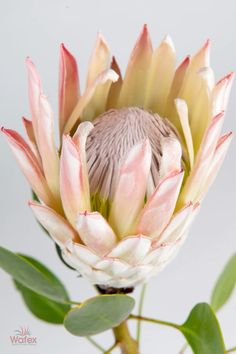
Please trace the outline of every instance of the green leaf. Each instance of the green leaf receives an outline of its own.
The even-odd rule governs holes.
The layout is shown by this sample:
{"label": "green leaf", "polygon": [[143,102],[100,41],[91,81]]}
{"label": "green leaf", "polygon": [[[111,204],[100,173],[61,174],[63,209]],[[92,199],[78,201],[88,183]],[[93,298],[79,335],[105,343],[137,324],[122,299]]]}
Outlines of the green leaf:
{"label": "green leaf", "polygon": [[188,317],[185,323],[179,327],[192,349],[195,354],[225,354],[225,348],[223,340],[222,335],[218,321],[213,311],[210,306],[206,303],[199,303],[193,308]]}
{"label": "green leaf", "polygon": [[27,260],[20,256],[0,246],[0,267],[13,277],[17,281],[24,286],[35,292],[39,294],[47,297],[52,300],[62,303],[68,303],[68,298],[65,293],[64,288],[62,289],[61,285],[50,277],[49,274],[45,274],[42,268],[38,265],[37,267]]}
{"label": "green leaf", "polygon": [[234,289],[236,284],[236,254],[234,254],[230,259],[226,265],[223,271],[217,281],[213,290],[211,298],[211,305],[214,310],[217,311],[227,302],[233,292]]}
{"label": "green leaf", "polygon": [[66,316],[64,321],[64,325],[67,330],[74,335],[81,336],[88,336],[96,334],[107,330],[117,326],[128,317],[134,306],[135,300],[131,297],[126,295],[122,295],[105,295],[97,296],[86,301],[77,307],[73,308]]}
{"label": "green leaf", "polygon": [[[57,324],[63,324],[65,314],[70,310],[70,306],[65,304],[58,303],[48,298],[38,294],[22,285],[18,281],[14,280],[15,285],[20,292],[26,305],[31,312],[38,318],[47,322]],[[41,263],[30,257],[23,255],[19,255],[23,258],[29,262],[50,279],[57,284],[61,288],[61,292],[64,293],[65,297],[69,301],[68,295],[63,285],[55,275],[50,271]]]}

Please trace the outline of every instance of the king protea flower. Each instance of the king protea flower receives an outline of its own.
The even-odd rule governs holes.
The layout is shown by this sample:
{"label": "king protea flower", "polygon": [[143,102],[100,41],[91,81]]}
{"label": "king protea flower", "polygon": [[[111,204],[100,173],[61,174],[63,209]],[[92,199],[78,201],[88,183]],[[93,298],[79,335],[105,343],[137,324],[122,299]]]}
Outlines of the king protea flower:
{"label": "king protea flower", "polygon": [[38,220],[61,248],[64,259],[93,283],[116,288],[136,286],[160,271],[173,259],[186,237],[192,222],[206,193],[213,181],[223,161],[232,137],[231,133],[221,134],[223,121],[233,77],[232,72],[216,83],[209,62],[209,40],[192,58],[186,57],[176,69],[175,49],[169,35],[165,38],[157,49],[153,50],[146,25],[144,26],[133,50],[123,80],[115,57],[110,62],[110,51],[103,37],[99,33],[90,61],[85,90],[80,94],[77,64],[75,59],[62,43],[60,50],[59,97],[59,120],[60,142],[57,148],[54,137],[53,114],[46,96],[42,92],[41,82],[33,62],[27,58],[31,120],[23,118],[27,142],[15,131],[2,128],[24,174],[40,202],[30,201],[29,204]]}

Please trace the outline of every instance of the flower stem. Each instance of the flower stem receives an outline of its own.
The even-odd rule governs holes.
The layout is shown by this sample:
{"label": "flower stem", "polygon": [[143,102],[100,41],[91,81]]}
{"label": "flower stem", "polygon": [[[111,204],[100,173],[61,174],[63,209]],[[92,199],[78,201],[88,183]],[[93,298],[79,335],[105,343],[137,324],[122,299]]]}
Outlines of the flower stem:
{"label": "flower stem", "polygon": [[181,326],[177,324],[170,322],[159,320],[151,318],[141,316],[137,315],[132,315],[132,313],[129,317],[129,319],[134,319],[148,322],[162,325],[168,326],[179,330]]}
{"label": "flower stem", "polygon": [[105,349],[101,346],[94,340],[90,337],[86,337],[87,340],[95,347],[100,351],[103,353],[104,353]]}
{"label": "flower stem", "polygon": [[[141,290],[140,301],[139,303],[138,314],[140,317],[142,314],[143,307],[144,301],[145,293],[147,285],[145,284],[144,284]],[[140,343],[141,329],[141,320],[138,320],[137,325],[137,340],[138,344]]]}
{"label": "flower stem", "polygon": [[133,339],[129,331],[129,329],[126,321],[124,321],[117,327],[113,328],[113,330],[117,345],[119,345],[121,349],[121,353],[124,354],[139,354],[138,344],[136,340]]}
{"label": "flower stem", "polygon": [[236,352],[236,347],[234,347],[229,349],[225,352],[228,353]]}

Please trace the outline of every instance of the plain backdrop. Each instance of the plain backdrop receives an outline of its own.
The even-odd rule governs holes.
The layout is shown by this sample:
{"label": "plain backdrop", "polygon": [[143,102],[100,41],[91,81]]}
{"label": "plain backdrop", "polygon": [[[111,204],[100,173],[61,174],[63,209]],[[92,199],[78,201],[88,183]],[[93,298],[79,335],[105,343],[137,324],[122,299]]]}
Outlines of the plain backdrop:
{"label": "plain backdrop", "polygon": [[[179,61],[187,54],[195,53],[207,38],[212,39],[212,65],[218,79],[236,68],[236,40],[235,1],[182,0],[176,1],[138,1],[79,0],[69,1],[24,0],[18,1],[1,1],[0,22],[0,41],[1,45],[0,68],[0,124],[23,132],[21,116],[29,116],[27,97],[27,84],[24,60],[29,54],[33,59],[41,75],[44,91],[48,95],[56,116],[57,111],[58,59],[59,43],[64,42],[78,60],[81,82],[83,86],[90,52],[94,44],[97,31],[101,30],[124,71],[130,52],[143,24],[147,22],[155,47],[168,32],[174,40]],[[216,279],[226,262],[235,250],[236,242],[236,214],[235,209],[236,187],[235,139],[219,176],[205,199],[204,204],[187,240],[177,258],[157,277],[151,280],[148,287],[144,308],[145,315],[180,323],[185,320],[190,310],[196,303],[209,300],[212,288]],[[76,273],[64,267],[56,255],[53,244],[38,226],[27,205],[30,194],[28,186],[17,165],[4,138],[0,137],[0,154],[1,244],[9,249],[31,255],[42,261],[63,280],[73,299],[81,301],[95,294],[91,285],[85,280],[77,278]],[[0,276],[1,291],[0,300],[0,353],[5,354],[55,354],[75,353],[80,354],[92,354],[98,352],[85,339],[72,336],[61,326],[47,324],[33,317],[25,307],[19,294],[13,287],[10,277],[1,271]],[[143,324],[141,354],[174,354],[179,352],[184,340],[181,335],[174,330],[154,325]],[[219,318],[223,331],[227,348],[236,344],[236,296],[219,312]],[[10,343],[9,336],[20,326],[28,326],[33,336],[37,336],[38,346],[13,347]],[[234,85],[225,123],[224,130],[236,130],[236,118],[235,87]],[[95,338],[107,348],[112,342],[112,336],[107,332]],[[138,299],[140,288],[134,292],[134,297]]]}

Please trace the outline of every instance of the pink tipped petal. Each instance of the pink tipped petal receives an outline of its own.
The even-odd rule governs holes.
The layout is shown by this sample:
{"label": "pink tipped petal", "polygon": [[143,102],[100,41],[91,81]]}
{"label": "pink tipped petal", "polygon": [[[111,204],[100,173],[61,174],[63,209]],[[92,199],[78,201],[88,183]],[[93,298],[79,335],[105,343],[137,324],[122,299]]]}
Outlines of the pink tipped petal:
{"label": "pink tipped petal", "polygon": [[164,242],[170,243],[168,242],[175,242],[182,234],[185,230],[185,225],[187,222],[189,215],[192,213],[193,209],[193,205],[194,204],[190,203],[189,204],[185,206],[172,217],[169,223],[160,236],[156,241],[159,245],[160,244]]}
{"label": "pink tipped petal", "polygon": [[152,55],[152,46],[147,25],[144,25],[139,37],[131,54],[130,58],[126,72],[121,90],[119,101],[119,107],[132,106],[143,106],[145,97],[145,92],[147,83],[148,73],[150,68]]}
{"label": "pink tipped petal", "polygon": [[164,116],[167,117],[178,130],[180,133],[181,131],[181,126],[178,115],[176,111],[174,100],[177,97],[179,97],[179,94],[183,85],[184,79],[190,62],[190,58],[191,57],[187,56],[175,71],[174,75],[168,96],[167,103],[165,108],[165,112]]}
{"label": "pink tipped petal", "polygon": [[67,217],[70,222],[74,227],[76,224],[77,216],[80,211],[90,210],[90,204],[89,197],[87,189],[87,185],[88,185],[86,172],[83,169],[83,165],[81,157],[80,147],[76,146],[71,137],[67,136],[63,136],[63,141],[61,157],[60,162],[60,185],[61,197],[64,210]]}
{"label": "pink tipped petal", "polygon": [[29,57],[27,57],[26,62],[28,73],[28,88],[29,102],[30,110],[36,141],[37,141],[38,126],[39,114],[39,97],[42,91],[41,82],[38,74],[34,65],[32,61]]}
{"label": "pink tipped petal", "polygon": [[[106,92],[105,93],[103,89],[104,96],[103,94],[103,99],[105,95],[108,94],[111,83],[117,81],[119,77],[118,76],[113,70],[109,69],[109,70],[102,72],[95,80],[85,91],[83,95],[81,96],[70,117],[66,124],[64,131],[64,134],[68,134],[75,124],[81,117],[81,115],[85,108],[88,104],[92,98],[97,88],[101,87],[102,85],[104,90],[104,87]],[[105,105],[104,99],[100,104]]]}
{"label": "pink tipped petal", "polygon": [[180,190],[181,185],[183,180],[183,172],[175,172],[170,175],[162,180],[151,197],[150,197],[141,213],[136,232],[151,236],[153,238],[158,237],[165,227],[169,221],[174,211],[176,203]]}
{"label": "pink tipped petal", "polygon": [[19,134],[13,130],[1,128],[2,132],[6,135],[8,142],[17,161],[22,171],[32,188],[35,192],[40,200],[41,200],[46,204],[50,206],[54,206],[55,208],[54,200],[48,186],[40,166],[35,156],[31,150],[29,146]]}
{"label": "pink tipped petal", "polygon": [[38,122],[38,147],[42,161],[43,168],[46,179],[48,183],[49,187],[56,199],[59,199],[59,159],[57,149],[55,143],[54,137],[53,114],[50,106],[47,100],[46,96],[41,94],[39,100],[39,109],[40,119]]}
{"label": "pink tipped petal", "polygon": [[181,170],[182,149],[180,142],[175,138],[170,138],[172,137],[164,139],[162,146],[162,156],[160,168],[160,177],[163,178],[168,175],[172,172]]}
{"label": "pink tipped petal", "polygon": [[181,194],[179,201],[178,206],[181,206],[185,204],[190,200],[194,202],[199,200],[199,193],[201,193],[201,189],[204,184],[206,180],[209,169],[214,153],[221,130],[223,122],[224,116],[224,111],[213,118],[213,120],[206,132],[196,158],[196,161],[193,169],[190,175],[187,179]]}
{"label": "pink tipped petal", "polygon": [[215,115],[219,113],[223,110],[225,111],[227,107],[229,97],[234,77],[234,73],[231,73],[227,75],[216,84],[213,91],[212,106],[212,114]]}
{"label": "pink tipped petal", "polygon": [[62,135],[64,127],[68,120],[72,112],[78,101],[79,97],[79,81],[77,65],[76,61],[72,54],[65,48],[64,44],[61,44],[60,49],[60,55],[59,78],[59,123],[61,135]]}
{"label": "pink tipped petal", "polygon": [[202,199],[205,195],[207,191],[213,183],[217,175],[217,174],[221,167],[223,163],[229,147],[232,140],[233,135],[232,132],[230,132],[220,137],[214,154],[212,162],[208,170],[208,173],[205,184],[202,189],[201,191],[201,195],[200,199]]}
{"label": "pink tipped petal", "polygon": [[112,258],[117,258],[122,260],[130,264],[135,265],[142,262],[143,259],[149,251],[151,246],[151,241],[149,238],[142,235],[138,235],[136,236],[130,236],[125,238],[120,242],[118,244],[107,256],[107,257]]}
{"label": "pink tipped petal", "polygon": [[190,168],[191,169],[192,169],[194,162],[194,152],[192,135],[189,122],[188,109],[187,105],[185,101],[181,99],[175,99],[175,102],[182,128],[188,153]]}
{"label": "pink tipped petal", "polygon": [[97,77],[99,75],[104,71],[108,69],[110,62],[110,51],[108,46],[104,38],[100,32],[99,32],[97,36],[97,37],[94,49],[90,59],[89,68],[87,78],[87,87],[89,87]]}
{"label": "pink tipped petal", "polygon": [[106,109],[115,108],[117,105],[118,100],[122,86],[123,81],[120,69],[116,61],[115,57],[113,57],[112,60],[111,65],[111,69],[115,71],[118,74],[119,78],[116,82],[112,83],[111,85],[107,99],[107,104]]}
{"label": "pink tipped petal", "polygon": [[63,248],[66,247],[67,243],[72,240],[79,241],[78,236],[75,231],[63,217],[58,214],[52,209],[48,207],[42,205],[36,202],[30,201],[29,204],[36,218],[43,227],[48,231],[50,235],[59,246]]}
{"label": "pink tipped petal", "polygon": [[211,40],[207,39],[203,46],[200,49],[192,58],[190,65],[190,70],[193,71],[197,72],[198,71],[202,68],[205,67],[209,67],[210,63],[210,41]]}
{"label": "pink tipped petal", "polygon": [[76,228],[84,244],[93,250],[98,254],[102,256],[109,252],[117,243],[117,239],[112,229],[107,222],[102,216],[102,215],[97,212],[90,213],[86,212],[84,213],[80,213],[77,218],[76,224]]}
{"label": "pink tipped petal", "polygon": [[148,178],[150,170],[151,160],[151,149],[149,141],[147,139],[145,142],[135,145],[130,151],[120,170],[120,174],[116,188],[113,202],[112,203],[109,221],[117,234],[121,237],[125,236],[132,232],[135,226],[134,224],[143,205],[146,192]]}
{"label": "pink tipped petal", "polygon": [[42,161],[41,163],[41,158],[39,154],[36,142],[33,126],[32,121],[27,119],[28,118],[22,117],[22,121],[28,138],[28,141],[30,148],[34,154],[37,159],[38,162],[41,167]]}
{"label": "pink tipped petal", "polygon": [[175,71],[175,65],[176,59],[174,46],[170,36],[166,36],[158,48],[154,51],[150,68],[147,87],[145,103],[145,107],[163,116],[164,114],[167,101]]}

